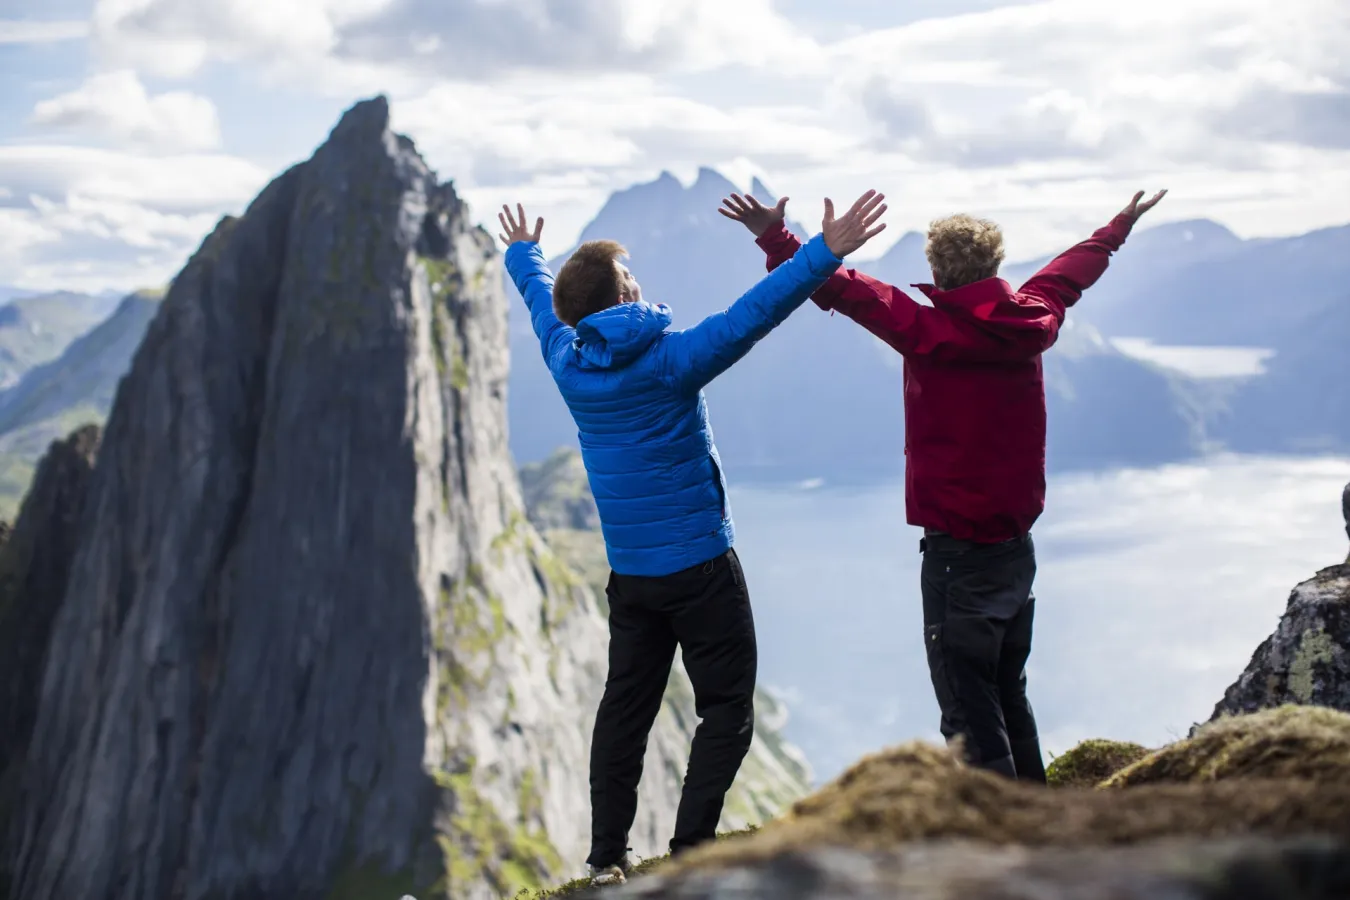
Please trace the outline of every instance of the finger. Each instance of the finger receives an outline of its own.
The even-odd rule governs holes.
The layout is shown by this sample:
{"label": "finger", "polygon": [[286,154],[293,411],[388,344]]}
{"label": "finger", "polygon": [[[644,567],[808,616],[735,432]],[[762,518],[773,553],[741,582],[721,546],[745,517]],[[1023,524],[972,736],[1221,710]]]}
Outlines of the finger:
{"label": "finger", "polygon": [[878,205],[882,204],[885,198],[885,194],[876,194],[863,205],[859,211],[859,214],[865,217],[869,215]]}
{"label": "finger", "polygon": [[498,216],[499,222],[504,230],[505,231],[509,232],[512,230],[507,224],[506,219],[502,213],[499,213]]}
{"label": "finger", "polygon": [[887,210],[887,206],[883,204],[879,207],[864,215],[863,220],[864,227],[869,227],[875,223]]}
{"label": "finger", "polygon": [[517,205],[517,209],[519,216],[518,221],[520,230],[523,230],[526,226],[526,218],[523,205],[518,203]]}
{"label": "finger", "polygon": [[846,214],[846,216],[852,216],[857,214],[868,200],[869,201],[876,193],[875,190],[869,190],[858,198]]}
{"label": "finger", "polygon": [[508,245],[511,243],[507,236],[499,233],[499,238],[503,243]]}
{"label": "finger", "polygon": [[775,211],[781,216],[785,214],[785,209],[789,198],[785,196],[780,198],[775,207]]}
{"label": "finger", "polygon": [[886,223],[881,223],[864,234],[864,241],[869,240],[886,229]]}
{"label": "finger", "polygon": [[505,225],[509,234],[516,230],[516,223],[513,215],[508,205],[503,204],[503,207],[506,217]]}
{"label": "finger", "polygon": [[747,195],[746,200],[749,206],[752,210],[757,212],[765,209],[762,203],[752,195]]}
{"label": "finger", "polygon": [[833,222],[835,218],[833,204],[831,199],[827,197],[824,201],[825,212],[824,213],[824,222]]}
{"label": "finger", "polygon": [[729,217],[740,220],[745,216],[745,210],[741,207],[737,206],[729,199],[725,199],[723,202],[726,206],[718,208],[721,212]]}
{"label": "finger", "polygon": [[746,214],[752,211],[754,207],[747,199],[737,194],[732,194],[737,209],[743,214]]}
{"label": "finger", "polygon": [[542,217],[538,217],[536,221],[533,237],[534,242],[539,242],[542,232],[544,221]]}

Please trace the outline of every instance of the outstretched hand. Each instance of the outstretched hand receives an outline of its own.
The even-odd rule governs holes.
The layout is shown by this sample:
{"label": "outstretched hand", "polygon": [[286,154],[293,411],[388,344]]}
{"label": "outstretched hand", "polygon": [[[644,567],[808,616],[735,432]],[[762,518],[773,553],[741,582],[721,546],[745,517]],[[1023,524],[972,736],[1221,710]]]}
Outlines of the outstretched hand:
{"label": "outstretched hand", "polygon": [[1152,209],[1167,193],[1166,189],[1160,191],[1147,201],[1141,204],[1140,200],[1144,195],[1145,191],[1138,191],[1134,197],[1121,214],[1136,220],[1145,213]]}
{"label": "outstretched hand", "polygon": [[537,218],[533,232],[527,231],[525,213],[521,204],[517,204],[518,220],[512,213],[508,206],[503,205],[503,212],[498,214],[499,221],[504,231],[498,236],[507,246],[519,242],[539,242],[544,221],[541,217]]}
{"label": "outstretched hand", "polygon": [[822,228],[826,244],[836,257],[842,258],[858,250],[869,240],[884,230],[885,224],[874,225],[887,208],[883,202],[885,197],[874,190],[869,190],[859,198],[841,218],[835,217],[832,199],[825,198],[825,211]]}
{"label": "outstretched hand", "polygon": [[783,221],[785,217],[785,208],[788,201],[787,197],[781,197],[773,208],[763,206],[757,199],[750,195],[743,197],[734,193],[728,198],[724,198],[718,211],[726,217],[742,223],[758,239],[772,226]]}

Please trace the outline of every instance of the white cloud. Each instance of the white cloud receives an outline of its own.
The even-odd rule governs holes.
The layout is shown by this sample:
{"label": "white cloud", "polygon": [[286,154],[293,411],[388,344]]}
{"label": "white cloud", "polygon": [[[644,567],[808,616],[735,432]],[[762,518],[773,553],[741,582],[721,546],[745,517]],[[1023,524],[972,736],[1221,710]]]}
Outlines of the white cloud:
{"label": "white cloud", "polygon": [[9,282],[35,288],[64,287],[83,289],[129,288],[168,281],[222,214],[240,212],[268,179],[269,173],[239,158],[216,155],[187,155],[148,157],[80,146],[0,146],[0,179],[11,195],[0,208],[0,267]]}
{"label": "white cloud", "polygon": [[[1050,0],[962,16],[927,20],[900,28],[880,29],[830,46],[832,66],[842,72],[837,87],[841,99],[859,96],[882,130],[922,122],[927,114],[936,119],[932,144],[937,151],[956,149],[953,161],[968,162],[958,150],[973,141],[982,162],[996,165],[1026,156],[1043,159],[1128,149],[1131,156],[1163,161],[1228,152],[1214,145],[1234,136],[1234,129],[1215,128],[1215,116],[1265,92],[1315,92],[1345,97],[1350,90],[1350,68],[1341,49],[1350,41],[1350,21],[1336,0],[1290,0],[1276,5],[1265,0],[1138,0],[1126,14],[1114,6],[1065,0]],[[878,79],[885,89],[878,102]]]}
{"label": "white cloud", "polygon": [[221,144],[220,124],[214,104],[205,97],[180,90],[151,96],[132,70],[121,70],[92,76],[75,90],[38,103],[32,118],[34,124],[46,128],[75,131],[125,144],[140,145],[164,151],[212,149]]}
{"label": "white cloud", "polygon": [[533,0],[292,0],[268,3],[258,0],[97,0],[93,18],[97,42],[111,58],[169,75],[189,75],[211,60],[255,61],[293,72],[299,67],[343,68],[419,71],[425,76],[487,81],[519,71],[699,71],[730,64],[761,65],[803,60],[818,47],[774,9],[770,0],[666,0],[660,3],[634,3],[627,0],[571,0],[567,4]]}
{"label": "white cloud", "polygon": [[31,44],[54,43],[85,38],[89,31],[88,23],[81,21],[52,21],[0,19],[0,45],[9,44]]}
{"label": "white cloud", "polygon": [[[1020,257],[1051,251],[1098,225],[1137,189],[1172,189],[1157,218],[1213,216],[1243,234],[1290,233],[1345,220],[1342,198],[1350,184],[1350,136],[1343,113],[1350,68],[1343,50],[1350,36],[1343,0],[1138,0],[1127,9],[1070,0],[1047,0],[863,31],[831,41],[779,13],[774,1],[482,0],[95,0],[91,24],[96,63],[115,69],[193,78],[209,65],[234,92],[260,91],[279,84],[289,92],[346,100],[380,91],[392,96],[396,127],[410,135],[488,224],[498,202],[522,200],[550,218],[549,232],[562,250],[610,193],[667,169],[682,174],[701,164],[759,173],[813,217],[825,193],[838,197],[879,186],[893,197],[889,237],[958,207],[999,217]],[[45,103],[36,119],[124,145],[184,149],[212,148],[221,140],[213,106],[193,94],[148,95],[138,78],[124,71]],[[250,144],[272,157],[264,123],[253,122]],[[116,194],[120,175],[92,174]],[[139,178],[124,202],[143,205]],[[185,183],[189,195],[209,188]]]}

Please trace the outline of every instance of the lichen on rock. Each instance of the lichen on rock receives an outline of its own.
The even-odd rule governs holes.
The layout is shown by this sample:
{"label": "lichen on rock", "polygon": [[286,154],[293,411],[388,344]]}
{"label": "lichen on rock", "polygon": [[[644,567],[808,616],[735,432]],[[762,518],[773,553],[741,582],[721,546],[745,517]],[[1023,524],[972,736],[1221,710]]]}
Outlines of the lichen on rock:
{"label": "lichen on rock", "polygon": [[1350,712],[1350,564],[1328,567],[1294,589],[1274,633],[1259,645],[1245,670],[1227,690],[1211,716],[1211,721],[1224,716],[1253,712],[1287,704],[1318,705]]}

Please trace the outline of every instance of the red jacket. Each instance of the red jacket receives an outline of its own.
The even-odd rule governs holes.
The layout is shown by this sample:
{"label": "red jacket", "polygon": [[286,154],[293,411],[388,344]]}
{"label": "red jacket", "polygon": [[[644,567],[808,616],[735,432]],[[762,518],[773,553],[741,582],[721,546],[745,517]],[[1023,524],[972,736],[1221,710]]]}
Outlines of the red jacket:
{"label": "red jacket", "polygon": [[[1054,344],[1067,310],[1105,271],[1111,253],[1120,248],[1134,222],[1121,214],[1094,235],[1051,261],[1015,292],[1002,278],[990,278],[945,292],[927,284],[915,285],[932,300],[932,307],[923,306],[898,289],[851,269],[838,271],[812,297],[823,310],[837,310],[862,325],[904,356],[906,487],[907,520],[910,524],[947,533],[959,539],[993,543],[1026,534],[1044,509],[1046,406],[1040,355]],[[771,270],[792,257],[800,243],[781,223],[758,238]]]}

